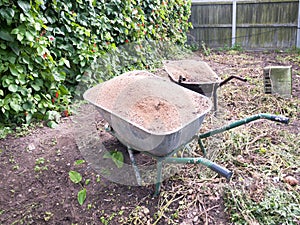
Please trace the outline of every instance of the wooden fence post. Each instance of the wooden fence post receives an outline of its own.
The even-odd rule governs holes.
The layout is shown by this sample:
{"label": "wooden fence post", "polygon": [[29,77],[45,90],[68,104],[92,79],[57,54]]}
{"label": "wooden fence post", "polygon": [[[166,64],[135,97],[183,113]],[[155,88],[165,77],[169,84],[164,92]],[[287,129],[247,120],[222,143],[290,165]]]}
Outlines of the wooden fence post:
{"label": "wooden fence post", "polygon": [[232,48],[235,45],[236,41],[236,23],[237,9],[236,11],[237,5],[236,0],[233,0],[232,5]]}

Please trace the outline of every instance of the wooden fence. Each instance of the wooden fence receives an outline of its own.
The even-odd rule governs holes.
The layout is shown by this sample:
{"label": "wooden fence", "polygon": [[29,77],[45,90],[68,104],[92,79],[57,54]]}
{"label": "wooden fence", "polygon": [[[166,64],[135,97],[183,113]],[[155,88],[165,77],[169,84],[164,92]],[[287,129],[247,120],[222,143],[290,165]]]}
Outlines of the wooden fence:
{"label": "wooden fence", "polygon": [[189,43],[200,45],[203,43],[212,48],[231,46],[238,44],[245,49],[280,49],[296,47],[300,48],[300,0],[237,0],[192,0],[192,13],[190,19],[194,27],[189,32],[188,37]]}

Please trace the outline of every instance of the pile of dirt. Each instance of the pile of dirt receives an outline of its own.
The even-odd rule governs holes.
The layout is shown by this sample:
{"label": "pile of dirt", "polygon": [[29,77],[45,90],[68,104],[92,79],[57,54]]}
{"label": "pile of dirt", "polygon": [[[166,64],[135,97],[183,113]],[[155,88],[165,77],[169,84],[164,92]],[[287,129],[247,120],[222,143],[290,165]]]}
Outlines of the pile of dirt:
{"label": "pile of dirt", "polygon": [[178,111],[177,111],[175,106],[171,104],[167,101],[163,99],[157,98],[151,96],[139,100],[133,106],[130,110],[130,117],[134,123],[138,124],[144,127],[148,130],[152,130],[157,131],[166,129],[171,130],[175,129],[181,125],[180,123]]}
{"label": "pile of dirt", "polygon": [[140,71],[138,74],[134,71],[134,77],[127,73],[114,78],[89,90],[85,96],[88,101],[130,122],[153,132],[169,132],[175,130],[188,123],[196,119],[208,111],[211,106],[210,99],[189,90],[181,87],[169,81],[159,78],[154,75],[150,76],[148,72],[144,73]]}

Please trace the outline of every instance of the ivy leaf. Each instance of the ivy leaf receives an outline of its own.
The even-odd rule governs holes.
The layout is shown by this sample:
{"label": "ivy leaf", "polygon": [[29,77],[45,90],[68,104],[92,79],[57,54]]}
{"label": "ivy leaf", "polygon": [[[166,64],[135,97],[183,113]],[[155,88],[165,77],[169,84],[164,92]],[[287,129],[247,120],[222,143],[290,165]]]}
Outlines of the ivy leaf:
{"label": "ivy leaf", "polygon": [[10,71],[12,75],[17,76],[18,76],[19,72],[18,71],[14,65],[10,65],[12,66],[9,66]]}
{"label": "ivy leaf", "polygon": [[36,91],[40,91],[41,89],[39,85],[35,84],[31,84],[31,87]]}
{"label": "ivy leaf", "polygon": [[14,39],[12,35],[7,32],[2,30],[1,32],[0,30],[0,38],[6,41],[12,42],[13,40],[14,42]]}
{"label": "ivy leaf", "polygon": [[70,67],[70,65],[69,60],[68,60],[64,58],[63,59],[64,63],[69,69]]}
{"label": "ivy leaf", "polygon": [[82,178],[81,174],[75,171],[70,171],[69,173],[69,177],[72,182],[77,184],[77,183],[81,182]]}
{"label": "ivy leaf", "polygon": [[55,121],[49,121],[47,124],[48,127],[55,129],[58,125]]}
{"label": "ivy leaf", "polygon": [[59,81],[58,82],[66,80],[65,79],[65,75],[62,73],[54,73],[53,76],[55,81]]}
{"label": "ivy leaf", "polygon": [[7,58],[10,63],[13,64],[15,63],[17,58],[16,55],[14,55],[10,54]]}
{"label": "ivy leaf", "polygon": [[14,101],[12,101],[9,103],[11,108],[15,111],[18,112],[22,110],[22,108],[19,104]]}
{"label": "ivy leaf", "polygon": [[24,13],[27,13],[30,9],[31,7],[30,2],[22,1],[17,1],[17,3],[21,9],[22,9]]}
{"label": "ivy leaf", "polygon": [[25,118],[26,119],[26,123],[29,124],[32,118],[32,114],[30,113],[28,113]]}
{"label": "ivy leaf", "polygon": [[82,190],[78,192],[78,201],[80,205],[84,205],[83,204],[86,198],[86,188],[83,188]]}
{"label": "ivy leaf", "polygon": [[63,95],[65,95],[69,94],[69,92],[67,88],[68,87],[63,86],[65,85],[60,85],[59,89]]}
{"label": "ivy leaf", "polygon": [[4,18],[5,18],[8,23],[9,24],[10,24],[15,14],[15,11],[11,8],[3,8],[5,9],[0,9],[0,15]]}
{"label": "ivy leaf", "polygon": [[32,32],[27,32],[25,33],[25,37],[26,37],[29,42],[30,40],[30,42],[34,40],[34,36],[30,33]]}
{"label": "ivy leaf", "polygon": [[11,84],[8,86],[8,90],[14,93],[17,92],[18,88],[19,87],[15,84]]}
{"label": "ivy leaf", "polygon": [[18,43],[14,43],[16,42],[12,43],[9,43],[8,46],[12,49],[15,54],[19,56],[20,50],[20,46],[19,48]]}

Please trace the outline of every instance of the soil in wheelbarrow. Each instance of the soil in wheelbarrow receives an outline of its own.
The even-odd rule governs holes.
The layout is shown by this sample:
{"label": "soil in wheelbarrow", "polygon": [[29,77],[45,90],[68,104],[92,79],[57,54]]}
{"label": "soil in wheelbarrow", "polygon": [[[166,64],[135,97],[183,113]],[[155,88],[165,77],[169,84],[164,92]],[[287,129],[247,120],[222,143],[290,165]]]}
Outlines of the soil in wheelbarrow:
{"label": "soil in wheelbarrow", "polygon": [[197,84],[206,83],[214,83],[219,82],[219,79],[215,72],[209,67],[207,63],[202,61],[199,59],[185,59],[187,60],[165,61],[164,64],[164,68],[168,74],[174,81],[179,82],[179,81],[181,76],[181,80],[180,82],[187,83],[199,83]]}
{"label": "soil in wheelbarrow", "polygon": [[[97,93],[91,93],[91,98],[95,104],[112,112],[116,113],[132,123],[140,126],[153,133],[162,132],[169,132],[180,128],[208,110],[210,106],[208,99],[196,93],[184,88],[182,88],[170,82],[162,80],[161,78],[151,77],[156,80],[149,79],[149,73],[145,74],[139,73],[140,77],[132,76],[119,76],[103,84],[101,88],[97,89]],[[139,85],[135,85],[138,81]]]}

